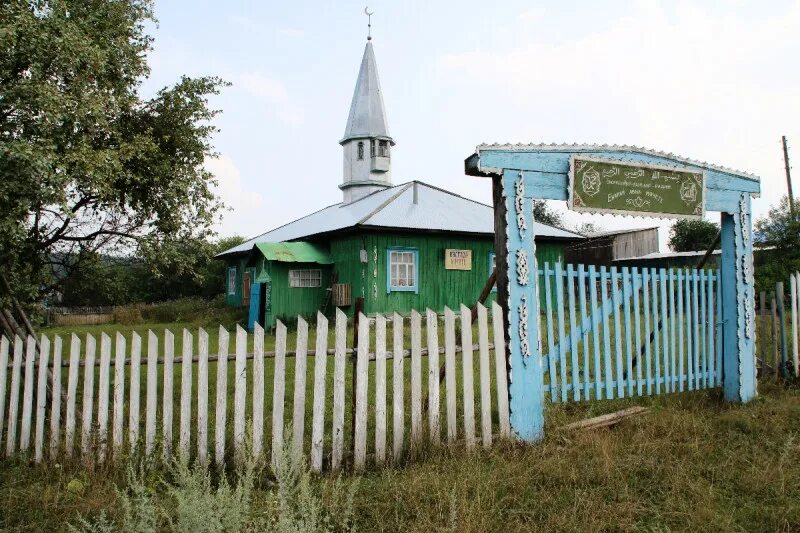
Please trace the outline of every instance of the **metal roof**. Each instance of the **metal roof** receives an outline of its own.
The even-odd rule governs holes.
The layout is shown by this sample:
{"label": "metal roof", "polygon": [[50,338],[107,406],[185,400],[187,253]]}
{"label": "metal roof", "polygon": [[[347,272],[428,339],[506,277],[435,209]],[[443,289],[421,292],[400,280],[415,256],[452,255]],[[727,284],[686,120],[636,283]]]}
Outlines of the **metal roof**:
{"label": "metal roof", "polygon": [[477,145],[475,153],[479,155],[481,151],[503,150],[508,151],[564,152],[597,151],[606,151],[631,152],[672,159],[682,163],[714,170],[734,175],[754,181],[759,182],[760,178],[754,174],[708,163],[683,156],[647,148],[629,145],[587,144],[574,143],[570,144],[565,143],[497,144],[484,144]]}
{"label": "metal roof", "polygon": [[[353,227],[376,228],[386,228],[494,235],[494,211],[492,206],[471,200],[445,190],[417,181],[413,181],[379,191],[347,204],[335,204],[250,239],[240,245],[220,253],[217,257],[228,254],[249,251],[255,243],[291,241]],[[534,229],[537,237],[575,240],[585,238],[577,233],[535,222]]]}
{"label": "metal roof", "polygon": [[256,243],[253,247],[253,251],[257,250],[267,259],[271,261],[284,262],[296,262],[326,264],[332,264],[333,262],[328,252],[314,244],[300,241],[301,242],[262,242]]}
{"label": "metal roof", "polygon": [[366,138],[383,138],[391,140],[378,76],[377,65],[371,41],[367,41],[365,48],[351,104],[350,111],[344,135],[340,143],[351,139]]}
{"label": "metal roof", "polygon": [[652,227],[627,229],[594,232],[585,234],[587,237],[594,238],[605,237],[625,234],[632,233],[654,230],[658,230],[659,228],[657,225]]}

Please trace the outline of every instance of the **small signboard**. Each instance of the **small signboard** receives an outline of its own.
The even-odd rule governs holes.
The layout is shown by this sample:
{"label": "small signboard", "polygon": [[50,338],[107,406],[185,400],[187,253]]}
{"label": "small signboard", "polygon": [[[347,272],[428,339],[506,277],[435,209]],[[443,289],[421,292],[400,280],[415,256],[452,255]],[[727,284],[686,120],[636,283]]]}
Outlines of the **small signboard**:
{"label": "small signboard", "polygon": [[705,181],[703,172],[687,169],[572,155],[569,176],[569,208],[578,211],[596,213],[612,213],[671,218],[703,218],[705,205]]}
{"label": "small signboard", "polygon": [[472,250],[450,249],[445,249],[445,269],[452,270],[471,270],[472,256]]}

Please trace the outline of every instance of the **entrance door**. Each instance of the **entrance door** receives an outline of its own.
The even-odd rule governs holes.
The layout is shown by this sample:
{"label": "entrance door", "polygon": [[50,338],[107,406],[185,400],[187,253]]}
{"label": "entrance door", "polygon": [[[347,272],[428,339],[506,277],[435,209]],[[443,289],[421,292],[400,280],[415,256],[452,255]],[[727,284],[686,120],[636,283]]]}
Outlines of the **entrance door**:
{"label": "entrance door", "polygon": [[252,273],[246,270],[243,274],[243,306],[247,307],[250,303],[251,290],[252,280]]}

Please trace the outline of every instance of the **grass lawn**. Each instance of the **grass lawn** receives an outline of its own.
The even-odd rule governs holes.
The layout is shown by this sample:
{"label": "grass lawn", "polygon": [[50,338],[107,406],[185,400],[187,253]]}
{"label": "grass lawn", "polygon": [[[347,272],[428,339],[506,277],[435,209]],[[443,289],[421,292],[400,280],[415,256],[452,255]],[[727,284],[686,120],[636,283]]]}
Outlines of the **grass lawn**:
{"label": "grass lawn", "polygon": [[[657,398],[547,406],[548,433],[543,443],[532,446],[508,443],[468,455],[458,445],[431,451],[410,465],[362,474],[354,504],[354,520],[358,530],[458,531],[653,530],[787,531],[800,529],[800,442],[796,430],[800,415],[800,388],[761,383],[759,398],[746,406],[725,404],[717,391],[676,394]],[[62,529],[80,513],[91,516],[103,509],[112,517],[119,512],[114,486],[125,476],[111,467],[89,470],[76,464],[37,467],[18,462],[0,462],[0,527],[9,531]],[[612,429],[567,433],[555,429],[565,423],[633,404],[648,405],[651,413],[626,421]],[[270,499],[270,476],[263,474],[254,492],[251,512],[258,514]],[[83,494],[70,493],[65,487],[72,479],[82,479],[86,488]]]}

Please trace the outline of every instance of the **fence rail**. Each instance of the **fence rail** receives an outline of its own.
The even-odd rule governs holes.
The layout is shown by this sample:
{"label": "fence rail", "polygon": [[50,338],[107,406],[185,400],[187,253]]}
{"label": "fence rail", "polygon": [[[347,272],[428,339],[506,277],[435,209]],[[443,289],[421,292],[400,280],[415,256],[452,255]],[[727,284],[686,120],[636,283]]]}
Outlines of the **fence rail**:
{"label": "fence rail", "polygon": [[[469,308],[462,306],[458,314],[447,309],[442,320],[430,310],[423,316],[413,311],[408,319],[393,314],[389,323],[384,316],[359,320],[357,350],[347,346],[347,317],[338,309],[332,325],[333,348],[329,348],[329,319],[318,313],[314,340],[309,339],[309,324],[299,317],[293,352],[288,350],[289,335],[285,326],[278,322],[272,350],[265,350],[265,332],[258,325],[251,337],[240,326],[232,333],[221,327],[217,332],[217,356],[209,354],[210,335],[204,330],[181,332],[179,356],[173,332],[121,335],[53,337],[30,338],[0,339],[0,450],[5,443],[5,455],[31,454],[35,461],[77,456],[88,462],[105,462],[134,452],[170,460],[176,457],[223,465],[245,453],[263,454],[277,462],[286,424],[290,429],[292,461],[307,455],[315,472],[350,465],[358,469],[400,460],[424,442],[440,442],[441,415],[445,413],[447,442],[462,440],[469,450],[479,443],[489,447],[495,435],[510,436],[504,336],[501,308],[493,303],[490,324],[487,309],[479,305],[475,329]],[[445,358],[444,402],[440,402],[439,354]],[[345,384],[348,371],[356,376],[354,391]],[[423,374],[423,355],[427,355],[426,383]],[[438,333],[441,321],[444,331],[442,343]],[[287,365],[287,357],[294,355],[294,365]],[[387,321],[391,327],[391,338],[387,338]],[[427,343],[423,349],[423,321]],[[271,410],[271,424],[264,423]],[[478,342],[473,345],[473,328]]]}

